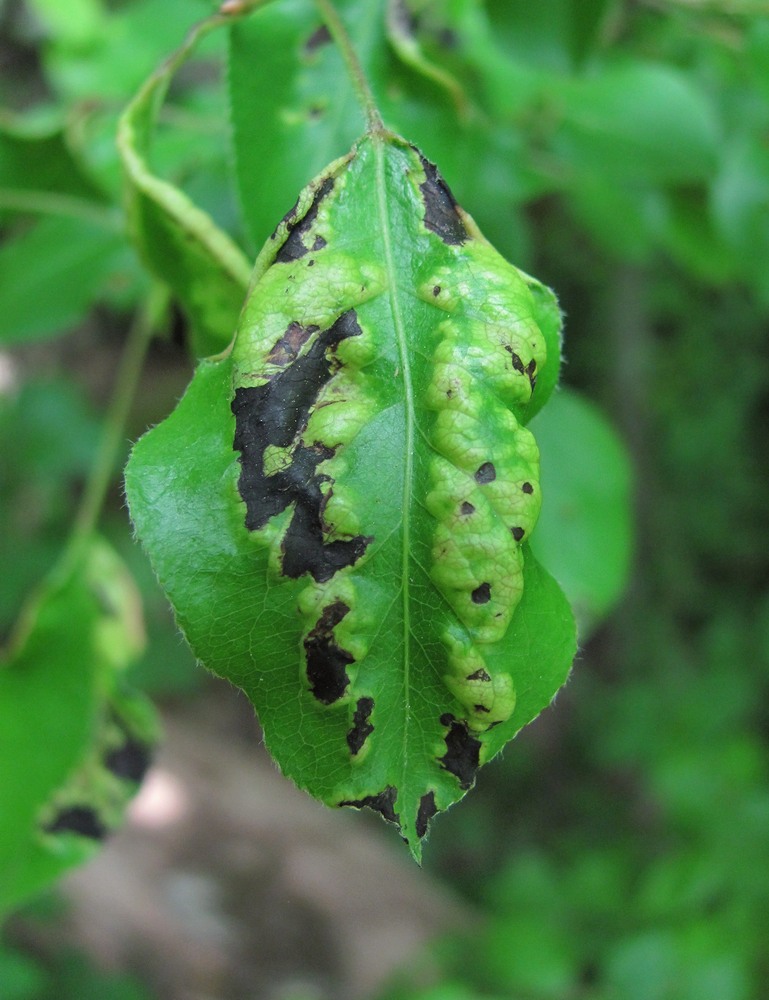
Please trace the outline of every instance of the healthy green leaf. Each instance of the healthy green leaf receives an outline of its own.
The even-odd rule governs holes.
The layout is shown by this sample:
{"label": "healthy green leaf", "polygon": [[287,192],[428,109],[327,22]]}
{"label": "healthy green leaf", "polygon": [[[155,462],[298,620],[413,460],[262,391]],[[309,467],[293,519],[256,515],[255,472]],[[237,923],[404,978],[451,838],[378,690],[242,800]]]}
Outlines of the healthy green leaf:
{"label": "healthy green leaf", "polygon": [[88,539],[66,569],[51,576],[24,617],[9,654],[0,663],[0,873],[0,914],[8,911],[72,865],[90,857],[102,836],[120,823],[123,810],[142,775],[156,731],[150,706],[122,686],[120,674],[141,648],[143,640],[140,606],[129,575],[108,545],[99,538]]}
{"label": "healthy green leaf", "polygon": [[118,142],[127,178],[127,205],[133,237],[149,269],[168,284],[181,303],[193,326],[193,348],[198,356],[221,352],[231,340],[250,275],[250,266],[245,256],[227,234],[218,228],[211,217],[194,205],[182,191],[153,174],[148,162],[149,142],[158,110],[173,73],[185,60],[200,38],[224,21],[214,16],[191,32],[187,40],[141,89],[120,119]]}
{"label": "healthy green leaf", "polygon": [[62,217],[44,219],[28,231],[0,246],[0,271],[3,277],[0,287],[0,342],[8,344],[32,341],[63,333],[82,320],[110,281],[123,282],[131,272],[130,252],[121,233],[79,219]]}
{"label": "healthy green leaf", "polygon": [[632,547],[632,530],[630,496],[631,484],[629,461],[624,447],[607,421],[593,405],[574,392],[561,389],[532,424],[542,455],[543,508],[531,545],[534,553],[550,570],[563,588],[577,615],[582,638],[610,609],[620,596],[627,581]]}
{"label": "healthy green leaf", "polygon": [[261,253],[232,353],[202,365],[173,415],[138,442],[125,478],[132,517],[192,647],[206,666],[242,687],[258,710],[268,746],[285,773],[328,804],[372,807],[398,826],[416,858],[430,818],[460,798],[473,783],[476,769],[549,703],[568,672],[575,646],[573,620],[564,596],[526,549],[540,506],[537,446],[524,422],[553,388],[559,364],[559,318],[553,294],[500,258],[457,204],[439,173],[416,148],[387,132],[366,136],[308,186]]}
{"label": "healthy green leaf", "polygon": [[555,149],[572,170],[590,175],[607,175],[623,182],[676,183],[700,180],[713,175],[718,141],[718,130],[714,112],[707,99],[684,74],[668,66],[636,61],[607,67],[598,75],[564,80],[556,90],[562,107],[563,121],[555,140]]}

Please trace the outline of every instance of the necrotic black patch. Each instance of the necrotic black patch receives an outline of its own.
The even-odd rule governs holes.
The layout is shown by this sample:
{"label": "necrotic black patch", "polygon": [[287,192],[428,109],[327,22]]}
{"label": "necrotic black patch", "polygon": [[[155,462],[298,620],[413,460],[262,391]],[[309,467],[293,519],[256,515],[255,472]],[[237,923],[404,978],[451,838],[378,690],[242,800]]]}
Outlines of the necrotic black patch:
{"label": "necrotic black patch", "polygon": [[47,833],[57,833],[72,832],[91,839],[100,840],[106,836],[107,830],[100,820],[97,814],[92,808],[85,806],[73,806],[60,811],[52,821],[44,828]]}
{"label": "necrotic black patch", "polygon": [[357,808],[362,808],[366,807],[380,813],[386,821],[399,826],[399,817],[394,808],[397,797],[397,789],[393,786],[387,786],[383,791],[375,795],[367,796],[358,800],[346,800],[339,803],[340,806],[351,806]]}
{"label": "necrotic black patch", "polygon": [[471,596],[473,603],[478,604],[483,604],[488,602],[491,597],[490,585],[488,582],[484,582],[472,591]]}
{"label": "necrotic black patch", "polygon": [[478,484],[486,484],[496,480],[496,473],[495,466],[490,462],[484,462],[477,470],[474,476],[475,479]]}
{"label": "necrotic black patch", "polygon": [[307,676],[312,694],[325,705],[331,704],[343,697],[349,684],[347,668],[354,660],[352,654],[337,644],[333,631],[349,611],[349,606],[341,601],[336,601],[324,608],[317,623],[304,640]]}
{"label": "necrotic black patch", "polygon": [[123,745],[110,751],[106,756],[104,762],[107,769],[117,777],[131,782],[141,782],[150,764],[150,751],[146,745],[132,738],[128,737]]}
{"label": "necrotic black patch", "polygon": [[516,541],[521,541],[523,538],[525,533],[523,528],[519,526],[511,527],[511,532],[513,536]]}
{"label": "necrotic black patch", "polygon": [[425,180],[419,187],[425,207],[424,225],[442,239],[444,243],[451,245],[463,244],[468,238],[468,233],[457,211],[457,203],[447,184],[438,171],[437,167],[420,154],[420,158],[425,174]]}
{"label": "necrotic black patch", "polygon": [[374,698],[364,697],[358,700],[353,718],[353,725],[346,735],[346,739],[351,753],[355,755],[361,750],[368,736],[373,732],[375,727],[369,722],[374,706]]}
{"label": "necrotic black patch", "polygon": [[321,201],[330,193],[334,185],[334,179],[329,177],[325,179],[318,189],[308,210],[302,219],[294,223],[288,222],[289,233],[286,239],[278,251],[275,258],[275,263],[287,263],[297,260],[309,252],[310,248],[304,244],[303,236],[309,231],[316,219]]}
{"label": "necrotic black patch", "polygon": [[524,482],[521,488],[524,493],[529,495],[533,494],[534,490],[533,485],[529,482]]}
{"label": "necrotic black patch", "polygon": [[420,839],[424,837],[427,832],[429,821],[438,811],[435,801],[435,794],[432,790],[421,797],[415,825],[417,835]]}
{"label": "necrotic black patch", "polygon": [[309,55],[331,41],[331,35],[327,26],[323,24],[316,29],[310,36],[305,43],[303,49],[304,53]]}
{"label": "necrotic black patch", "polygon": [[[321,485],[330,482],[330,478],[317,472],[317,465],[333,456],[334,450],[318,443],[308,446],[299,439],[307,424],[310,411],[324,385],[332,378],[337,365],[330,355],[343,339],[362,334],[354,310],[349,310],[317,337],[308,350],[262,385],[237,388],[231,405],[236,421],[233,449],[240,451],[241,472],[237,488],[246,506],[246,528],[258,531],[272,518],[294,504],[294,513],[283,540],[283,572],[293,579],[309,572],[317,582],[326,582],[341,568],[357,561],[373,538],[367,536],[356,536],[347,540],[324,541],[323,496]],[[267,476],[264,470],[264,454],[268,446],[287,447],[295,445],[289,465]]]}
{"label": "necrotic black patch", "polygon": [[443,768],[456,776],[462,789],[467,790],[472,786],[480,763],[479,758],[481,746],[481,742],[470,734],[466,723],[458,721],[451,715],[442,715],[441,720],[442,724],[449,726],[448,731],[445,737],[446,754],[438,760]]}
{"label": "necrotic black patch", "polygon": [[467,501],[465,501],[461,504],[460,511],[461,516],[468,516],[474,513],[475,509],[474,505]]}

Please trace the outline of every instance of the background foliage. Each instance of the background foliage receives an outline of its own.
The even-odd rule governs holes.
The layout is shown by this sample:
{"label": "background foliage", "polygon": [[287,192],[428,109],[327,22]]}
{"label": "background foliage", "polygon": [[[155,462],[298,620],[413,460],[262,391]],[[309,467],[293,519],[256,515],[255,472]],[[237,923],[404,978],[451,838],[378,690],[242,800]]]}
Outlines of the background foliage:
{"label": "background foliage", "polygon": [[[423,146],[492,241],[510,259],[558,290],[567,318],[567,387],[536,420],[544,454],[543,487],[555,499],[542,515],[541,554],[571,595],[582,621],[582,647],[573,679],[556,704],[480,780],[472,797],[435,827],[425,867],[483,910],[486,917],[475,934],[438,945],[423,969],[401,974],[387,999],[761,1000],[769,964],[769,803],[766,700],[769,660],[767,565],[769,358],[765,345],[769,303],[769,12],[749,0],[623,2],[561,0],[535,5],[518,0],[414,2],[386,36],[378,3],[340,2],[389,123]],[[8,634],[22,598],[56,561],[91,464],[116,355],[149,281],[126,239],[114,132],[121,109],[190,23],[211,10],[203,0],[140,0],[112,4],[33,0],[3,4],[0,157],[0,332],[5,389],[0,403],[1,629]],[[152,151],[153,168],[183,188],[251,257],[307,178],[357,135],[338,57],[330,45],[307,51],[307,3],[281,0],[233,31],[230,80],[244,99],[232,112],[242,210],[235,192],[227,99],[218,68],[227,57],[225,33],[214,34],[172,85]],[[199,684],[139,553],[132,551],[116,488],[101,524],[142,585],[150,642],[131,672],[158,695]],[[138,983],[103,981],[76,962],[42,965],[10,946],[0,953],[0,996],[22,998],[144,995]],[[133,437],[170,410],[184,380],[170,364],[197,335],[175,313],[153,350],[128,429]],[[610,415],[633,461],[636,555],[623,602],[614,608],[628,560],[627,458],[593,404]],[[256,76],[252,95],[238,79],[251,52]]]}

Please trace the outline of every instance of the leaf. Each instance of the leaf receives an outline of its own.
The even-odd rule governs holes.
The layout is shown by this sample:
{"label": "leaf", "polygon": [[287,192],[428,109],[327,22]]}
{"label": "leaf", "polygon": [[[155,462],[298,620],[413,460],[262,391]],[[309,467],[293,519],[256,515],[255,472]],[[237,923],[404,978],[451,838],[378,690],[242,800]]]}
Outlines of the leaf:
{"label": "leaf", "polygon": [[57,206],[62,214],[95,213],[104,214],[104,195],[72,152],[63,130],[35,130],[22,120],[8,120],[4,118],[0,120],[0,208],[25,208],[38,204],[41,210],[55,211]]}
{"label": "leaf", "polygon": [[225,232],[218,228],[211,217],[194,205],[184,193],[152,172],[148,160],[149,139],[153,129],[158,108],[173,74],[203,36],[223,22],[222,18],[211,17],[191,32],[187,40],[145,84],[123,114],[118,131],[118,143],[126,173],[127,185],[127,206],[132,234],[148,268],[169,286],[182,305],[193,326],[193,347],[197,355],[219,353],[231,340],[250,276],[250,265],[242,252]]}
{"label": "leaf", "polygon": [[40,340],[69,330],[83,319],[110,282],[121,283],[132,273],[129,251],[121,234],[79,219],[63,218],[45,218],[22,235],[0,246],[0,271],[3,277],[0,287],[0,343],[11,344]]}
{"label": "leaf", "polygon": [[86,541],[67,569],[51,576],[24,617],[13,647],[0,665],[0,873],[0,913],[4,913],[40,889],[67,868],[89,857],[104,834],[119,824],[125,804],[137,788],[156,732],[149,704],[121,687],[120,674],[143,645],[140,605],[129,576],[106,542],[94,537]]}
{"label": "leaf", "polygon": [[232,352],[222,360],[203,362],[174,414],[140,440],[127,467],[126,484],[132,518],[193,649],[206,666],[243,688],[257,709],[269,748],[286,774],[329,805],[369,806],[397,824],[416,858],[431,815],[447,808],[472,786],[476,770],[549,702],[567,675],[574,650],[574,624],[564,596],[526,551],[539,508],[538,452],[524,421],[551,389],[559,362],[559,333],[553,294],[500,258],[461,209],[433,165],[391,132],[366,136],[310,184],[261,253]]}
{"label": "leaf", "polygon": [[598,75],[564,80],[558,88],[564,118],[555,140],[556,151],[576,171],[634,182],[679,183],[707,179],[714,171],[718,140],[718,130],[713,109],[706,98],[683,73],[671,67],[641,61],[607,67]]}
{"label": "leaf", "polygon": [[583,639],[620,597],[627,581],[633,544],[630,464],[624,445],[599,410],[575,392],[562,389],[551,400],[549,405],[531,425],[541,449],[543,508],[531,545],[536,557],[545,563],[563,588],[575,610]]}

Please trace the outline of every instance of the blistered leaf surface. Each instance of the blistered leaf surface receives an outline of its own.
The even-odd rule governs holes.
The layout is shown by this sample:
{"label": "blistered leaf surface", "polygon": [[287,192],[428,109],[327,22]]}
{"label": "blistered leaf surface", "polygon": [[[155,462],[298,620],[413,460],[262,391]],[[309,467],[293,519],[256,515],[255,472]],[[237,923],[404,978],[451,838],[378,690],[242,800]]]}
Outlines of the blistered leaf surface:
{"label": "blistered leaf surface", "polygon": [[564,596],[526,549],[540,508],[539,455],[525,421],[552,389],[559,362],[559,326],[553,294],[500,258],[462,211],[436,168],[403,140],[379,132],[361,140],[306,188],[263,252],[233,350],[226,360],[203,362],[176,413],[138,442],[126,474],[132,516],[190,643],[204,664],[244,688],[258,710],[268,746],[286,774],[330,805],[369,806],[397,825],[416,857],[431,818],[471,788],[477,769],[549,702],[567,674],[574,651],[574,625]]}

